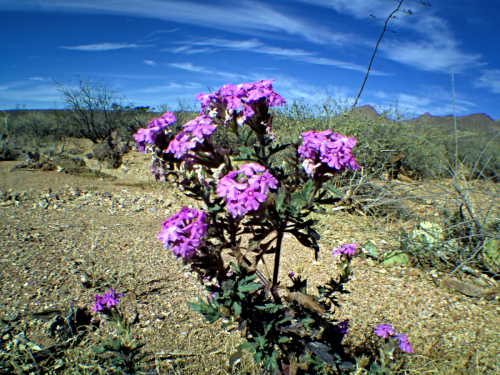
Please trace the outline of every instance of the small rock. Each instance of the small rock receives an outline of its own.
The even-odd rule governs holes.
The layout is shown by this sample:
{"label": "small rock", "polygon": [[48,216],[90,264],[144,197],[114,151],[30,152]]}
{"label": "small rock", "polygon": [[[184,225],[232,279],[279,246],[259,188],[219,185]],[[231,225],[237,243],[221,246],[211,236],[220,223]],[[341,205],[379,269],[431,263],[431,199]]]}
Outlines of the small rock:
{"label": "small rock", "polygon": [[39,201],[39,203],[38,203],[40,208],[45,209],[47,209],[49,207],[49,203],[46,201]]}
{"label": "small rock", "polygon": [[454,278],[451,278],[444,280],[445,285],[446,285],[452,289],[462,294],[469,296],[477,296],[481,293],[482,289],[470,283],[460,281],[460,280]]}
{"label": "small rock", "polygon": [[69,189],[69,193],[73,196],[80,196],[80,190],[76,187],[72,187]]}
{"label": "small rock", "polygon": [[497,296],[498,295],[494,292],[491,293],[485,296],[485,298],[487,301],[491,301],[495,299]]}
{"label": "small rock", "polygon": [[148,209],[148,212],[152,213],[156,213],[157,211],[157,209],[155,208],[152,208]]}
{"label": "small rock", "polygon": [[420,275],[420,271],[417,269],[409,269],[405,270],[405,275],[410,276],[418,276]]}
{"label": "small rock", "polygon": [[136,206],[135,206],[130,210],[134,213],[136,213],[142,211],[144,208],[142,206],[138,205]]}
{"label": "small rock", "polygon": [[375,262],[370,258],[367,258],[365,261],[369,267],[373,267],[375,266]]}

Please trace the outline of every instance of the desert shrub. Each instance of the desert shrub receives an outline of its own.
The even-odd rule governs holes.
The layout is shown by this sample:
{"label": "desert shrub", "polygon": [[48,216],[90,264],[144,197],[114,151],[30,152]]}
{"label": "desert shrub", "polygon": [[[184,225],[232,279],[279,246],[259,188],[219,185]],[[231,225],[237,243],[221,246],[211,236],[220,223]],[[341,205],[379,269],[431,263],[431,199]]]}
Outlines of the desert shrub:
{"label": "desert shrub", "polygon": [[128,107],[124,105],[125,98],[119,97],[117,92],[105,85],[103,80],[97,83],[92,83],[89,78],[86,82],[78,75],[79,81],[78,88],[67,87],[57,82],[58,89],[61,93],[63,101],[70,112],[71,122],[85,138],[92,140],[92,142],[97,143],[110,137],[111,135],[122,123],[124,116],[129,114]]}

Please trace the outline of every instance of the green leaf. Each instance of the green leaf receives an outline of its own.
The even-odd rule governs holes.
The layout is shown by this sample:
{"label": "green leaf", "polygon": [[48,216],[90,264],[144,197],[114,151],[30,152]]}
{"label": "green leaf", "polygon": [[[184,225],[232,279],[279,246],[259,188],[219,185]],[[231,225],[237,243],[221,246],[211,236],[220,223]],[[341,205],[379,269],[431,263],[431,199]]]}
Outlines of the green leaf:
{"label": "green leaf", "polygon": [[254,351],[255,349],[254,344],[250,342],[246,342],[244,343],[239,345],[236,349],[240,350],[247,350]]}
{"label": "green leaf", "polygon": [[233,301],[232,309],[235,315],[241,315],[242,311],[242,308],[240,304],[236,301],[234,303]]}
{"label": "green leaf", "polygon": [[257,249],[258,248],[261,241],[255,240],[251,240],[249,244],[249,246],[248,250],[252,251],[253,250]]}
{"label": "green leaf", "polygon": [[278,194],[274,194],[274,198],[276,206],[276,208],[278,212],[282,212],[283,211],[282,209],[285,197],[286,197],[286,190],[284,186],[283,186],[278,189]]}
{"label": "green leaf", "polygon": [[308,180],[304,185],[301,191],[293,193],[291,197],[292,197],[292,201],[294,205],[298,206],[302,206],[307,204],[312,192],[313,192],[314,188],[314,184],[312,180]]}
{"label": "green leaf", "polygon": [[378,259],[379,255],[379,254],[375,245],[371,241],[364,245],[365,248],[373,258]]}
{"label": "green leaf", "polygon": [[409,258],[407,254],[403,252],[395,250],[391,251],[391,252],[387,253],[382,256],[380,264],[384,266],[389,267],[398,264],[406,264],[409,262]]}
{"label": "green leaf", "polygon": [[239,284],[238,287],[238,292],[245,293],[252,292],[262,287],[262,284],[255,283],[251,282],[253,283],[245,284]]}
{"label": "green leaf", "polygon": [[270,148],[270,152],[269,156],[270,156],[287,148],[290,144],[282,144],[284,145],[279,145],[276,147],[272,147]]}

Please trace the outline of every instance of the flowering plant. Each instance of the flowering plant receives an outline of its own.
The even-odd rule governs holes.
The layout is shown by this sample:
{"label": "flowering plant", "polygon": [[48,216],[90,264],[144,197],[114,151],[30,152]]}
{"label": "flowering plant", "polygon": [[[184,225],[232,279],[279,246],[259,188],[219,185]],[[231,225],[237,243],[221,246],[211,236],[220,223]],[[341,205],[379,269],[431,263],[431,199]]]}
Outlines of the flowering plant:
{"label": "flowering plant", "polygon": [[140,354],[140,350],[146,343],[138,343],[131,339],[130,330],[130,326],[127,320],[119,310],[117,306],[123,294],[121,293],[117,294],[112,288],[108,293],[94,296],[94,305],[91,310],[95,313],[98,313],[107,321],[124,337],[113,340],[101,342],[101,346],[93,349],[97,354],[110,353],[115,356],[111,359],[111,363],[119,373],[134,374],[141,374],[138,363],[143,358]]}
{"label": "flowering plant", "polygon": [[[351,151],[357,140],[330,131],[302,133],[302,143],[278,145],[272,130],[273,115],[269,108],[285,103],[284,99],[273,91],[272,80],[225,86],[213,93],[196,95],[202,106],[199,116],[183,125],[182,130],[174,137],[168,126],[175,121],[170,113],[152,121],[148,128],[135,134],[140,150],[144,151],[148,142],[155,156],[152,170],[158,180],[165,180],[171,174],[187,195],[203,202],[205,210],[184,208],[164,222],[158,239],[197,274],[210,293],[210,297],[191,304],[192,308],[204,315],[210,323],[222,317],[235,324],[247,342],[239,346],[237,354],[244,348],[253,352],[255,361],[272,373],[316,373],[347,372],[353,369],[352,359],[345,353],[341,343],[348,330],[348,320],[336,323],[334,315],[338,293],[347,293],[343,288],[351,272],[350,263],[357,244],[352,244],[339,248],[334,255],[343,255],[339,278],[332,278],[328,284],[318,288],[318,296],[307,295],[307,281],[291,273],[292,286],[283,286],[279,279],[280,257],[284,233],[290,233],[303,245],[314,250],[316,259],[319,251],[318,240],[321,236],[314,229],[315,220],[308,218],[311,212],[323,212],[321,205],[338,202],[341,198],[330,196],[323,183],[346,170],[359,168]],[[238,160],[231,158],[229,150],[213,143],[213,133],[227,130],[236,140],[240,156]],[[288,169],[273,166],[271,156],[289,149]],[[273,277],[269,275],[265,259],[274,254]],[[227,249],[234,260],[228,264],[221,254]],[[248,245],[243,244],[242,235],[250,235]],[[234,165],[235,161],[244,162],[239,166]]]}

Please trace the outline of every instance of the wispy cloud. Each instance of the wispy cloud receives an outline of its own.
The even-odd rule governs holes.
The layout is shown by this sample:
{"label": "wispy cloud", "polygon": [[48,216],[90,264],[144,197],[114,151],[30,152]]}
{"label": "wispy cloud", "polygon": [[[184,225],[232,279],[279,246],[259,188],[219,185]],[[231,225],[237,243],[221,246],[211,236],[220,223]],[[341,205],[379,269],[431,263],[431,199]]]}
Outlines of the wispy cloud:
{"label": "wispy cloud", "polygon": [[233,50],[252,50],[259,47],[265,45],[257,39],[243,40],[230,40],[219,38],[210,38],[196,41],[188,42],[181,42],[192,45],[212,46],[221,47]]}
{"label": "wispy cloud", "polygon": [[200,73],[208,75],[215,75],[224,77],[228,79],[247,79],[250,77],[247,75],[236,73],[220,71],[199,66],[196,66],[189,62],[184,63],[170,63],[169,65],[176,68],[192,72]]}
{"label": "wispy cloud", "polygon": [[[189,54],[193,53],[190,46],[212,46],[221,49],[234,50],[271,55],[282,58],[287,58],[296,61],[304,62],[316,65],[334,66],[338,68],[366,72],[366,67],[353,63],[322,57],[313,56],[314,53],[300,49],[292,49],[270,46],[263,43],[256,39],[246,40],[230,40],[218,38],[213,38],[189,42],[180,42],[186,45],[168,50],[171,52]],[[390,75],[392,74],[383,73],[372,69],[371,75]]]}
{"label": "wispy cloud", "polygon": [[154,61],[150,60],[143,60],[143,61],[146,65],[155,66],[158,64]]}
{"label": "wispy cloud", "polygon": [[475,87],[480,87],[489,89],[493,93],[500,93],[500,70],[496,69],[492,70],[485,70],[481,76],[474,84]]}
{"label": "wispy cloud", "polygon": [[52,84],[43,84],[36,81],[35,82],[26,80],[27,81],[19,81],[10,83],[6,85],[0,86],[0,99],[3,105],[7,107],[14,108],[15,105],[20,104],[24,104],[28,105],[28,108],[39,108],[40,105],[44,104],[49,106],[53,105],[55,101],[60,100],[61,95],[57,90],[56,86]]}
{"label": "wispy cloud", "polygon": [[[326,8],[332,9],[338,12],[338,13],[348,15],[358,19],[368,19],[369,14],[373,14],[376,18],[385,20],[397,7],[397,3],[384,0],[372,0],[368,1],[364,0],[296,0],[296,1],[315,5]],[[412,12],[416,14],[423,10],[423,7],[419,5],[416,1],[412,3],[405,3],[399,10],[406,10],[411,9]],[[398,12],[398,18],[402,13]]]}
{"label": "wispy cloud", "polygon": [[[185,45],[182,46],[164,50],[175,53],[192,54],[205,52],[210,53],[221,50],[229,50],[244,51],[291,58],[296,57],[313,55],[312,53],[301,49],[290,49],[279,47],[268,46],[256,39],[246,40],[230,40],[218,38],[212,38],[192,41],[179,42]],[[216,48],[194,49],[193,46],[208,46]]]}
{"label": "wispy cloud", "polygon": [[[480,54],[468,53],[461,51],[455,35],[450,29],[448,21],[433,14],[434,8],[421,6],[418,1],[404,3],[400,10],[412,9],[413,15],[409,16],[400,12],[396,13],[397,20],[390,20],[387,26],[387,30],[398,30],[398,34],[394,36],[385,35],[384,39],[379,48],[385,58],[423,70],[437,72],[449,72],[452,62],[456,72],[462,72],[470,68],[475,68],[485,65],[479,61],[483,58]],[[339,13],[357,19],[365,19],[369,22],[378,22],[368,19],[368,14],[372,14],[379,20],[385,20],[397,7],[396,3],[383,0],[295,0],[302,2],[312,3],[318,6],[333,9]],[[399,30],[409,32],[420,37],[410,39],[408,33],[400,35]],[[416,38],[420,42],[413,42]]]}
{"label": "wispy cloud", "polygon": [[446,73],[450,71],[451,65],[453,62],[455,72],[459,73],[473,67],[479,67],[486,64],[480,62],[482,56],[479,54],[471,54],[463,52],[458,48],[458,43],[450,30],[446,22],[440,18],[431,15],[424,18],[422,17],[415,21],[413,29],[420,31],[422,41],[416,42],[405,40],[398,40],[394,38],[387,39],[379,46],[386,58],[423,70]]}
{"label": "wispy cloud", "polygon": [[33,81],[46,81],[49,79],[45,79],[47,78],[36,76],[38,77],[30,77],[29,79]]}
{"label": "wispy cloud", "polygon": [[201,48],[195,49],[190,46],[184,45],[186,46],[182,46],[173,48],[168,48],[161,50],[164,51],[174,53],[181,53],[185,54],[190,55],[201,53],[210,53],[218,51],[216,50],[218,49],[206,48]]}
{"label": "wispy cloud", "polygon": [[176,92],[184,90],[188,90],[199,89],[203,87],[201,84],[191,82],[187,82],[183,84],[175,83],[171,83],[167,85],[156,86],[152,86],[147,88],[141,89],[134,91],[134,93],[163,93]]}
{"label": "wispy cloud", "polygon": [[[313,64],[320,65],[334,66],[339,68],[357,71],[366,72],[367,69],[366,66],[362,66],[357,64],[346,62],[341,61],[333,59],[321,57],[302,57],[298,60]],[[374,70],[370,70],[370,74],[373,75],[387,76],[392,74],[382,72]]]}
{"label": "wispy cloud", "polygon": [[211,73],[213,72],[209,70],[204,68],[205,67],[196,66],[191,63],[187,62],[188,63],[170,63],[169,65],[176,68],[193,72],[204,73]]}
{"label": "wispy cloud", "polygon": [[141,45],[133,43],[101,43],[99,44],[84,45],[76,46],[60,46],[61,49],[75,50],[86,51],[103,51],[123,49],[134,48],[145,47],[149,47],[145,45]]}
{"label": "wispy cloud", "polygon": [[59,11],[75,13],[100,14],[122,15],[157,19],[236,32],[243,34],[265,33],[270,36],[277,33],[285,33],[292,36],[298,36],[313,43],[322,44],[339,44],[349,42],[349,35],[345,33],[336,33],[324,26],[282,13],[263,3],[250,0],[241,0],[236,3],[206,3],[187,1],[177,1],[143,0],[139,2],[128,2],[126,7],[120,2],[109,0],[61,0],[56,1],[36,0],[25,0],[21,2],[17,0],[3,0],[0,4],[0,10],[32,10],[49,12]]}
{"label": "wispy cloud", "polygon": [[[381,98],[387,107],[394,107],[396,100],[398,109],[403,116],[412,117],[414,111],[417,115],[428,112],[435,116],[442,116],[451,114],[453,110],[451,99],[451,93],[439,85],[424,85],[418,89],[415,89],[410,92],[394,92],[376,91],[372,93],[367,93],[365,97]],[[466,94],[459,92],[455,92],[455,109],[457,116],[471,113],[478,104],[466,99]],[[374,100],[367,100],[362,104],[369,104],[376,107]]]}

